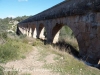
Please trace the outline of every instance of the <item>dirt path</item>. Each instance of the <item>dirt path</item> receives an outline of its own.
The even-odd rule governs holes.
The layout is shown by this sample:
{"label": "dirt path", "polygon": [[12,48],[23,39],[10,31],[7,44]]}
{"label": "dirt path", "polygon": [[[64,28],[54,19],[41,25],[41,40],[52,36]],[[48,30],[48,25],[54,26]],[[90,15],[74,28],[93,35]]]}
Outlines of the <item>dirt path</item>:
{"label": "dirt path", "polygon": [[[18,60],[6,63],[7,64],[3,64],[1,65],[7,69],[4,69],[9,71],[10,70],[17,70],[19,74],[17,75],[26,75],[27,72],[29,75],[58,75],[60,74],[56,74],[47,69],[45,69],[42,67],[44,64],[44,62],[40,61],[38,61],[40,53],[39,55],[39,53],[38,49],[34,47],[33,46],[33,51],[29,53],[25,59]],[[53,55],[48,55],[46,59],[46,61],[50,61],[50,59],[52,60],[52,58],[48,59],[48,58],[52,56]],[[53,60],[52,63],[53,62],[54,62]]]}

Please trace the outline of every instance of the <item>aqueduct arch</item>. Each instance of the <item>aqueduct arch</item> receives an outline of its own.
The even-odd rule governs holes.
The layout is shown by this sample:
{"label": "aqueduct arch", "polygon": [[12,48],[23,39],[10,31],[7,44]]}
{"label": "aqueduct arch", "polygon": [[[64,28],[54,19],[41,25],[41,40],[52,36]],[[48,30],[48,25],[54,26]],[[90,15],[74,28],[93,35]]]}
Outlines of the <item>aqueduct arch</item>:
{"label": "aqueduct arch", "polygon": [[[77,48],[76,49],[79,49],[78,43],[76,37],[75,37],[75,33],[73,33],[73,30],[71,30],[75,28],[69,27],[70,25],[65,25],[67,23],[63,24],[63,20],[62,20],[62,23],[60,23],[58,24],[57,22],[56,25],[53,27],[53,29],[52,29],[52,39],[53,41],[52,41],[53,43],[57,43],[58,41],[65,41],[66,43],[69,42],[69,41],[72,42],[71,40],[73,40],[73,42],[74,44],[77,44]],[[67,34],[67,33],[65,33],[66,36],[64,38],[59,40],[59,37],[61,37],[60,33],[61,33],[61,30],[63,27],[67,27],[67,29],[69,29],[69,31],[71,31],[70,35]],[[73,35],[73,38],[71,39],[71,36]],[[61,22],[61,20],[59,19],[59,22]],[[67,39],[66,41],[65,39]],[[65,32],[66,32],[66,31]],[[68,40],[69,39],[69,40]],[[73,46],[73,45],[72,45]],[[75,47],[76,47],[76,46]]]}
{"label": "aqueduct arch", "polygon": [[61,27],[62,29],[63,24],[58,24],[57,22],[54,28],[53,26],[52,33],[52,39],[53,41],[52,42],[54,43],[58,42],[59,34]]}
{"label": "aqueduct arch", "polygon": [[31,37],[36,38],[37,38],[36,35],[37,37],[37,32],[36,25],[37,24],[31,23]]}
{"label": "aqueduct arch", "polygon": [[28,23],[28,27],[27,30],[28,28],[27,32],[27,36],[31,37],[32,28],[31,27],[30,23]]}
{"label": "aqueduct arch", "polygon": [[45,27],[43,23],[40,23],[39,26],[38,34],[39,38],[44,40],[45,38],[44,34],[45,28]]}
{"label": "aqueduct arch", "polygon": [[24,29],[23,31],[25,35],[27,35],[27,32],[28,28],[27,24],[22,24],[25,25],[24,28]]}

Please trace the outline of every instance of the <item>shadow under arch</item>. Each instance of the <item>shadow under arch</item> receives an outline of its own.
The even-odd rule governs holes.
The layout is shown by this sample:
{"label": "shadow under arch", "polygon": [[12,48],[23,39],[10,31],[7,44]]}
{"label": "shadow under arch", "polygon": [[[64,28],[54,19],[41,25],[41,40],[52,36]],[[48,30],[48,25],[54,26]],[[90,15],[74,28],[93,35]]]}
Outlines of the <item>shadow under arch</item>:
{"label": "shadow under arch", "polygon": [[38,38],[44,40],[46,35],[45,34],[46,30],[45,32],[45,27],[43,23],[40,23],[39,26],[38,34]]}
{"label": "shadow under arch", "polygon": [[[78,47],[78,42],[77,42],[77,39],[74,37],[74,34],[72,30],[70,27],[68,27],[67,25],[64,25],[64,24],[58,24],[57,22],[53,29],[52,29],[52,39],[53,39],[53,42],[54,44],[53,45],[55,47],[59,48],[59,50],[68,52],[69,54],[73,55],[75,57],[79,58],[79,50],[78,49],[80,48]],[[73,41],[74,38],[74,41],[76,41],[75,45],[76,45],[76,43],[77,43],[77,48],[76,49],[72,41]],[[72,40],[72,41],[69,41],[69,40]],[[66,36],[64,36],[65,34]],[[66,28],[64,29],[64,28]],[[62,38],[62,37],[64,37]],[[72,43],[71,42],[72,42]]]}
{"label": "shadow under arch", "polygon": [[31,27],[30,31],[31,29],[31,37],[36,38],[37,34],[36,25],[32,24]]}
{"label": "shadow under arch", "polygon": [[55,23],[57,24],[53,27],[52,32],[52,42],[54,43],[58,42],[58,39],[60,30],[63,26],[63,24],[61,24]]}

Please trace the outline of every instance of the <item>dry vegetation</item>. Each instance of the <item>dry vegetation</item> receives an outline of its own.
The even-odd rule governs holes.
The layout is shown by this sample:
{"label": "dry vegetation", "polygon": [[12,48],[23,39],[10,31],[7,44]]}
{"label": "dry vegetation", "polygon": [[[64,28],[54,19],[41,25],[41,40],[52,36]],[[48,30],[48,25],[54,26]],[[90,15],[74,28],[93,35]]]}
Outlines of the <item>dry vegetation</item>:
{"label": "dry vegetation", "polygon": [[[46,64],[42,67],[50,70],[52,70],[52,72],[60,73],[60,75],[100,75],[100,70],[97,69],[89,66],[85,64],[84,63],[82,60],[79,60],[71,55],[69,53],[65,52],[64,48],[63,51],[59,50],[60,49],[56,47],[55,49],[53,46],[49,45],[43,46],[45,45],[40,44],[42,45],[37,46],[38,49],[41,55],[39,60],[44,62],[44,63]],[[50,54],[55,55],[57,55],[53,58],[52,58],[55,62],[51,63],[47,64],[49,63],[46,63],[47,61],[44,59],[48,57],[48,55],[52,55]],[[49,57],[48,59],[50,59]]]}
{"label": "dry vegetation", "polygon": [[[13,54],[10,56],[9,57],[9,52],[12,53],[12,52],[17,50],[15,50],[16,48],[21,50],[18,50],[18,54],[19,54],[17,58],[19,57],[22,58],[26,59],[25,58],[23,54],[23,53],[27,53],[28,52],[27,50],[30,50],[28,51],[32,50],[26,47],[30,47],[31,48],[33,46],[36,48],[37,48],[37,49],[39,53],[38,55],[39,55],[38,61],[41,61],[45,64],[42,66],[45,70],[46,69],[50,70],[55,73],[59,73],[61,75],[100,75],[100,71],[97,69],[86,65],[80,60],[79,60],[71,55],[69,53],[65,52],[65,48],[62,48],[62,52],[57,46],[55,47],[51,45],[44,45],[42,44],[44,43],[39,40],[35,40],[27,38],[23,38],[23,39],[15,39],[11,40],[11,38],[9,43],[6,43],[2,46],[6,46],[3,48],[7,51],[8,50],[7,55],[8,53],[9,59],[9,60],[12,60],[12,58],[10,59],[10,57],[16,55],[16,51],[14,55]],[[11,72],[7,72],[6,75],[18,75],[18,72],[16,71],[9,71]],[[0,73],[1,73],[0,75],[5,75],[4,71],[3,73],[4,68],[2,67],[0,67]],[[25,75],[30,75],[32,74],[26,73],[22,74]],[[5,60],[8,60],[6,57]],[[13,59],[17,59],[15,58],[17,57],[13,58]],[[4,49],[1,47],[0,47],[0,48]],[[20,37],[22,38],[22,36]],[[7,49],[9,48],[9,50]]]}

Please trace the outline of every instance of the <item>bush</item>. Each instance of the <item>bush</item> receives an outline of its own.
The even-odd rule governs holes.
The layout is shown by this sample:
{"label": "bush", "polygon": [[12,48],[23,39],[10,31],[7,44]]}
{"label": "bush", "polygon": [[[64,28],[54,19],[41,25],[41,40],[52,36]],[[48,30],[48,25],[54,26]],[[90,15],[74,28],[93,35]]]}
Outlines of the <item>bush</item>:
{"label": "bush", "polygon": [[14,40],[10,39],[8,39],[6,43],[0,46],[0,60],[1,58],[0,62],[8,62],[6,61],[17,59],[23,56],[23,53],[24,55],[26,51],[27,52],[31,47],[30,46],[15,39]]}
{"label": "bush", "polygon": [[23,38],[22,41],[24,43],[28,44],[29,40],[27,38]]}
{"label": "bush", "polygon": [[0,75],[4,75],[3,70],[4,68],[0,66]]}
{"label": "bush", "polygon": [[74,35],[72,30],[67,26],[63,26],[61,30],[60,29],[60,33],[59,40],[62,41],[62,40],[67,41],[65,42],[71,45],[76,49],[79,50],[78,43]]}
{"label": "bush", "polygon": [[7,33],[5,32],[3,33],[2,34],[2,38],[7,39]]}
{"label": "bush", "polygon": [[0,33],[0,38],[7,39],[8,38],[7,33],[8,32],[2,32],[4,33]]}
{"label": "bush", "polygon": [[20,38],[22,39],[26,37],[28,35],[22,35],[21,33]]}
{"label": "bush", "polygon": [[0,47],[0,57],[2,60],[2,61],[6,60],[13,59],[18,56],[18,52],[17,54],[18,51],[17,51],[19,47],[17,46],[19,45],[14,45],[10,42],[7,42],[7,43],[1,46]]}
{"label": "bush", "polygon": [[43,43],[39,40],[37,39],[32,42],[32,46],[42,45],[41,44]]}

